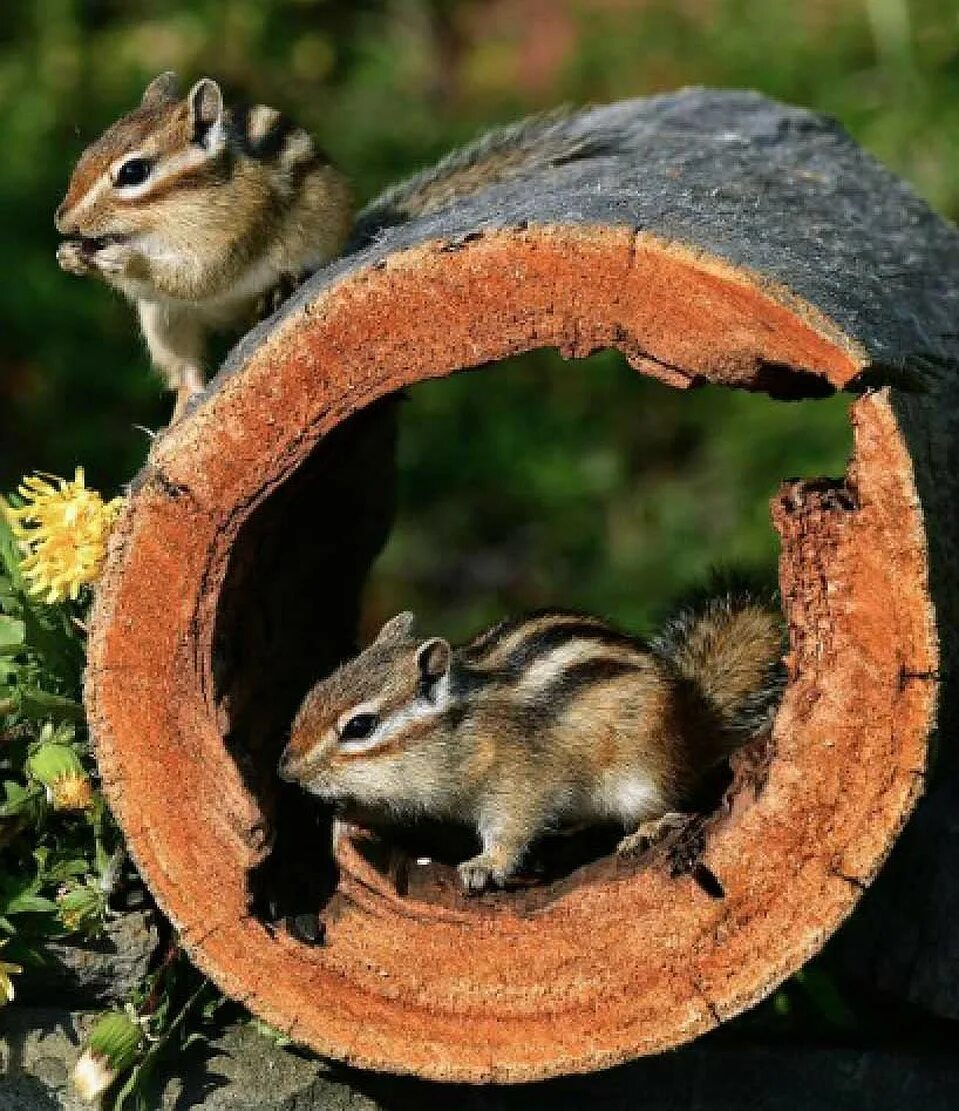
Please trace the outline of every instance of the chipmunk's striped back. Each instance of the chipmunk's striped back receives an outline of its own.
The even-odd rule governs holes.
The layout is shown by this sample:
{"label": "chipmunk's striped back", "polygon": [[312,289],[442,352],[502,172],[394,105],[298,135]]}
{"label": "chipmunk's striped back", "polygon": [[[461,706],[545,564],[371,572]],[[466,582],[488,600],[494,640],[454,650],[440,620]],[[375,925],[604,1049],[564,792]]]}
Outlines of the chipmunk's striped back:
{"label": "chipmunk's striped back", "polygon": [[525,704],[532,716],[537,710],[542,718],[555,717],[579,694],[596,685],[609,683],[650,667],[649,652],[639,640],[617,630],[595,617],[567,610],[544,610],[500,623],[454,652],[450,672],[451,691],[469,692],[475,707],[482,696],[498,699],[507,696]]}

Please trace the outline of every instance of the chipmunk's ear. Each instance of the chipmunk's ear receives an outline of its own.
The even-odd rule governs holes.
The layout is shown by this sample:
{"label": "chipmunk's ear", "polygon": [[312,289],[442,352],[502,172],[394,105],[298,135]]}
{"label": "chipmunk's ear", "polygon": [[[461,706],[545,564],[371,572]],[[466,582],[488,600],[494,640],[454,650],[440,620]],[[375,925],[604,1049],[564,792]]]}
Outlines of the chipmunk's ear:
{"label": "chipmunk's ear", "polygon": [[421,644],[417,651],[417,665],[419,670],[422,690],[428,697],[432,697],[436,684],[449,673],[451,654],[450,644],[443,638],[431,638]]}
{"label": "chipmunk's ear", "polygon": [[202,78],[191,89],[187,98],[191,114],[192,130],[192,138],[196,142],[205,144],[212,133],[221,123],[223,111],[223,100],[221,88],[215,81],[209,78]]}
{"label": "chipmunk's ear", "polygon": [[374,643],[381,644],[409,639],[412,635],[416,620],[415,615],[409,611],[405,611],[398,614],[384,624],[377,636]]}
{"label": "chipmunk's ear", "polygon": [[173,71],[165,71],[152,80],[145,89],[141,102],[142,107],[153,107],[161,104],[179,99],[180,93],[180,83],[178,75]]}

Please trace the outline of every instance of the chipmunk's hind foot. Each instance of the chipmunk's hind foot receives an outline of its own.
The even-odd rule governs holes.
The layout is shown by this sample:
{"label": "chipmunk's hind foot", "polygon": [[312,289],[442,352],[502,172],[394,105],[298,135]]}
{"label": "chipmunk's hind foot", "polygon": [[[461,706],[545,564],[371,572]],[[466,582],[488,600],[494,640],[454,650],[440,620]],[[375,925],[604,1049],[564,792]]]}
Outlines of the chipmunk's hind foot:
{"label": "chipmunk's hind foot", "polygon": [[625,857],[640,855],[666,839],[670,836],[685,829],[689,823],[691,815],[680,812],[668,812],[658,818],[649,820],[640,824],[635,831],[624,837],[617,846],[617,855]]}
{"label": "chipmunk's hind foot", "polygon": [[492,854],[484,852],[459,864],[457,870],[465,892],[469,894],[478,894],[492,887],[500,888],[504,886],[509,874],[503,863]]}

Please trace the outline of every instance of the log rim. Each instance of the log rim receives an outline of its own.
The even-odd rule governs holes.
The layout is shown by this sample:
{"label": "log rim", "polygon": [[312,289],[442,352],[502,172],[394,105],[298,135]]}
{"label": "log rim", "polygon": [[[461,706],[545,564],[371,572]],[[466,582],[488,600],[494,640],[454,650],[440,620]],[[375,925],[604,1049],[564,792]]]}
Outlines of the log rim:
{"label": "log rim", "polygon": [[[846,388],[870,365],[862,348],[807,303],[723,261],[627,228],[533,228],[485,233],[474,242],[455,245],[434,241],[390,257],[387,266],[375,263],[327,287],[305,308],[286,316],[251,355],[244,375],[221,378],[206,404],[158,442],[113,539],[109,559],[92,617],[87,693],[92,729],[108,795],[126,830],[141,829],[123,796],[117,773],[120,748],[104,706],[103,682],[123,673],[115,657],[111,664],[108,631],[115,621],[116,590],[123,577],[139,513],[149,514],[149,500],[158,496],[166,504],[184,499],[208,511],[203,484],[192,481],[188,460],[220,405],[230,405],[235,396],[253,392],[250,366],[271,361],[294,334],[302,338],[349,283],[376,281],[376,276],[420,269],[427,263],[473,257],[504,239],[507,250],[515,250],[517,240],[536,241],[541,237],[595,247],[597,240],[607,240],[602,249],[625,250],[634,262],[638,247],[653,249],[700,270],[704,261],[769,302],[794,313],[799,309],[810,333],[834,347],[842,366],[826,373],[832,385]],[[889,826],[886,843],[864,874],[845,885],[845,899],[821,936],[810,938],[801,959],[753,991],[718,1003],[704,992],[701,1013],[673,1031],[675,1036],[652,1046],[590,1054],[552,1064],[457,1067],[456,1062],[427,1062],[415,1067],[354,1043],[306,1039],[318,1051],[359,1064],[442,1079],[519,1081],[598,1068],[682,1042],[757,1001],[815,952],[852,907],[888,851],[918,795],[918,787]],[[206,955],[203,930],[186,924],[184,943],[199,966],[236,997],[243,998],[250,986],[230,977]],[[679,385],[683,376],[680,368],[658,359],[648,360],[632,352],[640,370]],[[161,867],[156,857],[143,871],[166,914],[177,924],[178,917],[162,884],[152,883]],[[361,408],[379,396],[381,381],[371,388],[350,388],[341,397],[347,408]],[[327,427],[335,426],[335,406],[327,405],[314,428],[301,430],[297,442],[299,450]],[[275,468],[260,491],[263,498],[290,473],[289,461],[278,455]],[[564,352],[574,356],[594,349],[586,329],[574,336]],[[259,1001],[256,1009],[273,1024],[285,1024],[288,1017]],[[202,649],[195,643],[191,649],[202,687],[209,687],[209,676],[203,677]],[[924,717],[923,733],[932,727],[934,692],[930,693]],[[739,365],[725,384],[746,385],[745,368]],[[132,854],[143,868],[139,844],[130,836]],[[929,626],[926,650],[934,657],[934,630]],[[252,503],[233,507],[230,514],[254,512]],[[894,435],[895,421],[890,415],[890,432]]]}

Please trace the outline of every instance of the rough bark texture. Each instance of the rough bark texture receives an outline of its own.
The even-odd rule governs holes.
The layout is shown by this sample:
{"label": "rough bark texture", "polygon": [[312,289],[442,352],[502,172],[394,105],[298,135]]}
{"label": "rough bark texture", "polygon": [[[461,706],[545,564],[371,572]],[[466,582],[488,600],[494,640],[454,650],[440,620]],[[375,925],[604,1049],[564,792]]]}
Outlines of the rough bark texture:
{"label": "rough bark texture", "polygon": [[[143,873],[198,963],[229,993],[306,1045],[350,1063],[444,1079],[517,1081],[599,1068],[687,1041],[755,1002],[818,950],[871,882],[922,790],[940,673],[938,634],[957,619],[955,577],[946,558],[954,526],[944,474],[956,474],[953,428],[959,240],[903,185],[865,156],[832,122],[747,94],[694,91],[586,112],[568,126],[616,133],[616,150],[518,184],[499,186],[435,216],[384,230],[311,280],[275,317],[241,343],[192,415],[156,443],[114,539],[92,626],[87,698],[106,787]],[[605,858],[527,892],[462,900],[444,867],[384,867],[362,841],[344,847],[336,890],[325,906],[326,944],[309,946],[263,917],[317,908],[337,878],[324,857],[322,816],[279,790],[273,770],[292,706],[310,678],[350,648],[362,576],[389,530],[393,406],[378,402],[411,384],[544,345],[574,356],[614,345],[640,370],[681,388],[705,380],[793,397],[874,386],[852,405],[855,451],[844,479],[786,483],[772,510],[782,540],[781,585],[791,638],[789,684],[768,751],[743,753],[727,803],[708,821],[700,866],[681,869],[667,852],[630,865]]]}

